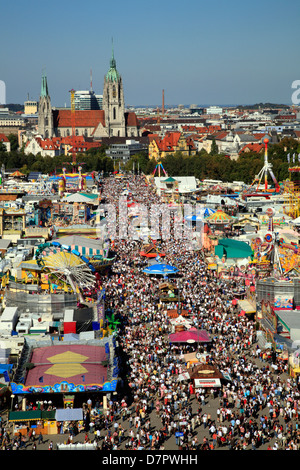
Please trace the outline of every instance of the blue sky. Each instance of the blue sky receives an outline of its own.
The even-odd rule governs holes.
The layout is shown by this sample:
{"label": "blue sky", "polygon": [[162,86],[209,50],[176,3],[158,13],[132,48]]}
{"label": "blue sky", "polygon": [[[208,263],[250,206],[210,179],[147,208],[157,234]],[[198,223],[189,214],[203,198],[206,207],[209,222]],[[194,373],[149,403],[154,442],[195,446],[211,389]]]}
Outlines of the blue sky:
{"label": "blue sky", "polygon": [[33,99],[39,99],[42,70],[46,70],[50,95],[54,106],[70,105],[70,89],[90,89],[90,69],[92,73],[94,92],[102,94],[104,77],[109,67],[112,37],[118,70],[123,78],[126,105],[157,105],[162,103],[162,90],[165,89],[165,104],[251,104],[259,102],[274,102],[291,104],[292,82],[300,78],[299,41],[300,0],[253,0],[249,2],[233,0],[215,0],[211,2],[200,0],[154,0],[147,2],[133,0],[108,2],[99,0],[66,0],[47,2],[35,0],[12,0],[1,4],[1,15],[0,42],[1,46],[0,77],[6,84],[6,103],[23,103],[29,97]]}

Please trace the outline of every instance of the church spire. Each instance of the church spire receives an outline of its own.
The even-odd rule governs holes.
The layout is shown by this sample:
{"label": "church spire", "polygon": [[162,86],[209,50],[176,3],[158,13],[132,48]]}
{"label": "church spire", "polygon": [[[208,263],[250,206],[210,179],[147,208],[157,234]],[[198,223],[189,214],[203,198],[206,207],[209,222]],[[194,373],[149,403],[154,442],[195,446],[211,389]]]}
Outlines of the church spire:
{"label": "church spire", "polygon": [[44,73],[42,77],[41,90],[41,96],[43,97],[47,97],[49,96],[48,91],[47,78],[45,74]]}
{"label": "church spire", "polygon": [[112,40],[112,56],[110,62],[110,68],[116,68],[116,61],[114,57],[114,52],[113,37]]}
{"label": "church spire", "polygon": [[112,54],[110,62],[110,68],[106,75],[106,79],[110,81],[113,81],[118,82],[118,81],[120,78],[120,76],[117,70],[116,65],[116,61],[114,56],[114,52],[113,41],[112,39]]}
{"label": "church spire", "polygon": [[51,101],[48,91],[48,87],[46,75],[43,70],[42,76],[41,87],[41,93],[39,101],[38,112],[38,131],[40,135],[44,138],[52,138],[53,134],[53,119]]}

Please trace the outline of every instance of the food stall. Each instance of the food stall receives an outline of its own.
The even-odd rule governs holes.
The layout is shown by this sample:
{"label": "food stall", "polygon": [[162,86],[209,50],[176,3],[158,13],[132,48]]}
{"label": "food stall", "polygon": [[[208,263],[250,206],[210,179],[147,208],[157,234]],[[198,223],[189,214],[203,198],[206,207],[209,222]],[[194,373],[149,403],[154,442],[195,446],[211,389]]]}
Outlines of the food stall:
{"label": "food stall", "polygon": [[20,432],[22,436],[26,436],[28,431],[35,429],[36,435],[41,434],[57,434],[57,428],[55,418],[55,410],[48,411],[38,410],[29,410],[27,411],[13,411],[9,412],[8,421],[13,424],[13,435],[15,436],[20,434]]}

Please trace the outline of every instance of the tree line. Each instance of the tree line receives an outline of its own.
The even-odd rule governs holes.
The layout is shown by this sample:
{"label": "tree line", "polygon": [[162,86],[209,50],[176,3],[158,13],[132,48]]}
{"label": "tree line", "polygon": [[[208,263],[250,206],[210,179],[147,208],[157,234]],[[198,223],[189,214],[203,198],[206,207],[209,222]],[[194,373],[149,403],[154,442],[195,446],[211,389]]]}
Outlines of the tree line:
{"label": "tree line", "polygon": [[[13,170],[17,169],[21,172],[26,175],[33,171],[40,172],[44,174],[53,174],[62,172],[62,168],[66,168],[67,172],[72,170],[72,156],[60,155],[52,157],[50,156],[41,156],[41,154],[34,155],[32,154],[25,154],[24,148],[18,148],[17,139],[14,134],[8,136],[11,144],[11,151],[7,152],[4,144],[0,144],[0,168],[3,164],[6,170]],[[106,156],[105,150],[108,148],[104,145],[96,149],[93,148],[84,153],[78,153],[76,156],[76,166],[82,165],[83,171],[88,172],[96,171],[98,172],[109,173],[114,171],[114,166],[112,160]]]}
{"label": "tree line", "polygon": [[[199,179],[217,179],[230,182],[238,180],[250,184],[262,168],[264,163],[264,150],[258,154],[253,152],[241,153],[237,159],[232,159],[218,151],[217,147],[213,145],[210,153],[204,150],[199,151],[196,155],[185,156],[180,152],[168,155],[160,160],[168,176],[194,176]],[[19,169],[22,173],[27,174],[32,171],[39,171],[46,174],[60,173],[63,167],[71,172],[72,157],[63,155],[53,157],[30,154],[26,155],[22,149],[18,149],[15,141],[11,138],[12,150],[8,153],[0,144],[0,168],[3,164],[6,170],[13,169]],[[107,174],[118,170],[138,173],[138,170],[148,175],[154,172],[157,162],[153,159],[149,159],[147,152],[136,153],[126,164],[119,162],[114,162],[106,155],[105,151],[108,147],[103,145],[99,148],[93,148],[84,153],[77,154],[76,159],[77,165],[82,165],[85,172],[95,171]],[[300,143],[292,138],[284,138],[278,143],[268,146],[268,159],[272,166],[273,173],[278,181],[284,181],[290,177],[287,155],[290,154],[291,158],[296,153],[297,163],[300,150]]]}
{"label": "tree line", "polygon": [[[254,152],[245,152],[240,154],[237,159],[231,159],[227,155],[218,152],[217,146],[212,145],[212,150],[209,154],[206,150],[201,150],[195,155],[189,156],[185,156],[180,152],[168,155],[160,160],[165,170],[169,176],[194,176],[200,180],[207,179],[217,179],[228,182],[237,181],[243,181],[247,184],[251,184],[264,165],[264,149],[259,154]],[[272,165],[272,170],[278,182],[290,178],[289,165],[287,158],[289,153],[292,160],[292,155],[296,154],[297,162],[300,151],[300,143],[296,140],[292,138],[286,137],[279,142],[268,146],[268,160]],[[132,171],[133,163],[136,172],[138,162],[141,170],[146,174],[151,174],[155,169],[157,162],[149,159],[142,155],[136,155],[124,166],[128,171]]]}

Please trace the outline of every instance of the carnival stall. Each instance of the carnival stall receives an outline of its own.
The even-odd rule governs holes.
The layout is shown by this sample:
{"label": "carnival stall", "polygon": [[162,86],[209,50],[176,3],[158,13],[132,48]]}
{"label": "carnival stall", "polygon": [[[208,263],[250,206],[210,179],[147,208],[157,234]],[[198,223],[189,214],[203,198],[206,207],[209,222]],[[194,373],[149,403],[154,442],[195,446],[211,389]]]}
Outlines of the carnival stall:
{"label": "carnival stall", "polygon": [[198,364],[200,365],[195,365],[189,370],[190,378],[194,385],[195,390],[199,388],[220,388],[222,384],[221,381],[224,378],[222,373],[215,366],[207,364]]}
{"label": "carnival stall", "polygon": [[34,409],[36,410],[18,411],[10,411],[8,417],[8,421],[13,424],[13,435],[15,436],[20,435],[24,436],[31,435],[34,430],[36,436],[41,433],[42,435],[57,434],[57,428],[55,418],[55,410],[47,411],[48,410]]}
{"label": "carnival stall", "polygon": [[192,327],[190,329],[174,333],[169,334],[169,342],[173,344],[176,343],[186,343],[190,344],[195,343],[209,343],[212,341],[209,335],[206,330],[200,329],[199,329]]}

